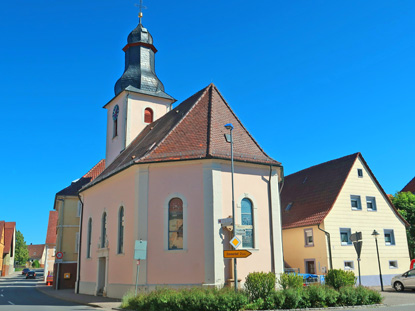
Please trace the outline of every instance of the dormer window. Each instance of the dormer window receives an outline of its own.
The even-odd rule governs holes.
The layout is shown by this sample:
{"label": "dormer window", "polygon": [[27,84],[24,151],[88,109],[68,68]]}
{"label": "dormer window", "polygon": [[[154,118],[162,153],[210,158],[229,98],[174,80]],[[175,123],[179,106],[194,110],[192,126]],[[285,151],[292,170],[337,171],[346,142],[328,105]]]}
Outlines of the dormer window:
{"label": "dormer window", "polygon": [[150,108],[146,108],[144,112],[144,122],[147,123],[152,123],[153,121],[153,110]]}
{"label": "dormer window", "polygon": [[113,120],[113,138],[117,136],[118,136],[118,122],[119,106],[117,105],[116,104],[113,110],[112,116]]}

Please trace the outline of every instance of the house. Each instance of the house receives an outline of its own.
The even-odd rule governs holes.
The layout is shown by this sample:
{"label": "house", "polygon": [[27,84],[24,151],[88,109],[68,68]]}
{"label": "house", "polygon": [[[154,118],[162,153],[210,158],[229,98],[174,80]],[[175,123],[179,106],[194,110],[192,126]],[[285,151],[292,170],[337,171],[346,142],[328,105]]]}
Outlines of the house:
{"label": "house", "polygon": [[[155,48],[151,34],[141,23],[130,33],[125,47],[126,65],[124,73],[115,86],[115,97],[104,106],[107,111],[107,131],[106,168],[96,179],[81,189],[80,194],[83,210],[78,283],[77,291],[86,294],[118,297],[135,288],[136,282],[139,290],[150,290],[158,286],[182,287],[231,285],[236,280],[243,282],[248,273],[255,271],[282,273],[283,267],[279,194],[279,183],[282,178],[282,165],[265,153],[236,116],[214,84],[209,85],[173,108],[174,98],[167,94],[154,69]],[[224,258],[224,250],[231,250],[230,241],[233,235],[219,220],[232,215],[232,176],[234,176],[235,222],[242,249],[249,250],[253,255],[237,261],[237,277],[233,273],[233,260]],[[231,171],[231,140],[233,136],[234,175]],[[135,258],[135,245],[140,254]]]}
{"label": "house", "polygon": [[44,277],[45,283],[48,276],[53,276],[53,269],[55,260],[56,246],[57,229],[58,221],[58,211],[50,211],[49,214],[48,226],[47,230],[47,234],[45,242],[45,255],[46,257],[44,271]]}
{"label": "house", "polygon": [[45,244],[31,244],[27,246],[28,249],[29,259],[27,263],[27,267],[32,267],[33,262],[37,260],[39,263],[41,268],[44,268],[46,257],[46,255]]}
{"label": "house", "polygon": [[56,252],[63,252],[62,263],[55,263],[54,268],[54,275],[57,275],[56,289],[63,289],[74,288],[76,279],[79,241],[79,228],[81,212],[81,204],[78,197],[78,192],[81,188],[94,179],[102,172],[105,167],[105,160],[101,160],[86,174],[77,180],[73,182],[67,187],[55,194],[54,208],[58,213],[58,220],[56,244]]}
{"label": "house", "polygon": [[360,266],[362,285],[380,285],[375,239],[372,235],[375,229],[380,235],[377,237],[383,283],[390,284],[391,277],[409,269],[409,257],[406,230],[407,223],[399,214],[389,199],[361,154],[357,153],[344,157],[311,167],[290,175],[286,176],[281,196],[283,235],[284,259],[288,266],[304,273],[325,274],[330,266],[331,259],[333,269],[341,269],[353,271],[358,276],[358,269],[357,255],[351,239],[351,233],[362,232],[362,245]]}
{"label": "house", "polygon": [[415,194],[415,177],[400,191],[403,192],[410,192],[414,194]]}
{"label": "house", "polygon": [[2,276],[6,276],[14,272],[14,264],[15,262],[14,257],[15,251],[16,229],[15,231],[16,226],[16,222],[4,222],[4,245],[2,261]]}
{"label": "house", "polygon": [[5,221],[0,221],[0,276],[2,276],[3,262],[3,256],[5,241],[4,236],[5,238]]}

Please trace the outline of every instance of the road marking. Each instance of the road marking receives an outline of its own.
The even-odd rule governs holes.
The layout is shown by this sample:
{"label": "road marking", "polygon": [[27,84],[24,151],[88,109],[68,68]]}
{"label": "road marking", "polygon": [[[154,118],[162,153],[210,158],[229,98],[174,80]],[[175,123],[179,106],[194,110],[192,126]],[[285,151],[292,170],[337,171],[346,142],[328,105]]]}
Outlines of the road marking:
{"label": "road marking", "polygon": [[8,302],[9,304],[13,305],[15,304],[9,301]]}

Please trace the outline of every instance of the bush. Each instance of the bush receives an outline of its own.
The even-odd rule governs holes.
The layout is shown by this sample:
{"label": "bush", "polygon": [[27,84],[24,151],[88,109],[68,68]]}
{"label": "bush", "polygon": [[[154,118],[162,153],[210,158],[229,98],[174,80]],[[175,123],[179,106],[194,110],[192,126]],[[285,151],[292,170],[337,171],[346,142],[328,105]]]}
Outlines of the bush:
{"label": "bush", "polygon": [[288,273],[290,274],[283,273],[285,274],[281,274],[279,279],[278,282],[284,290],[285,289],[291,288],[298,289],[303,287],[303,277],[299,275],[292,273]]}
{"label": "bush", "polygon": [[339,292],[338,305],[347,306],[353,306],[357,304],[357,297],[356,290],[354,287],[350,286],[344,286],[340,288]]}
{"label": "bush", "polygon": [[40,268],[40,264],[38,260],[34,260],[36,261],[33,261],[32,266],[34,268]]}
{"label": "bush", "polygon": [[346,271],[339,269],[331,269],[333,270],[329,270],[326,276],[325,280],[327,285],[331,286],[338,291],[341,287],[346,286],[352,286],[356,283],[356,278],[355,274],[351,271]]}
{"label": "bush", "polygon": [[380,293],[374,290],[366,288],[366,289],[368,292],[368,304],[378,304],[382,303],[383,299],[383,298]]}
{"label": "bush", "polygon": [[337,304],[339,296],[340,295],[339,292],[332,288],[327,286],[325,286],[326,296],[326,305],[329,307],[333,307],[339,305]]}
{"label": "bush", "polygon": [[275,284],[276,280],[274,274],[270,272],[269,273],[259,272],[249,273],[245,280],[245,286],[244,284],[245,289],[250,301],[254,302],[260,298],[265,300],[270,293],[275,289]]}
{"label": "bush", "polygon": [[294,309],[298,307],[302,299],[301,290],[290,288],[284,290],[283,291],[285,298],[284,302],[282,306],[283,309]]}
{"label": "bush", "polygon": [[326,287],[319,285],[313,285],[306,288],[305,291],[308,292],[308,300],[310,304],[311,307],[317,307],[317,308],[321,307],[325,307],[327,306],[326,301],[327,294],[326,289]]}

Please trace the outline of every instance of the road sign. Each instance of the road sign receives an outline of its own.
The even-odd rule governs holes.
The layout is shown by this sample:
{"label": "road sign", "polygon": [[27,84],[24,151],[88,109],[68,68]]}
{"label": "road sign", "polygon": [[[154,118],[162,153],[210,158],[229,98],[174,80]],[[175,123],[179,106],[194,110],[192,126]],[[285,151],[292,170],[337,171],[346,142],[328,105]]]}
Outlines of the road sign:
{"label": "road sign", "polygon": [[139,260],[144,260],[146,259],[147,241],[140,240],[136,240],[135,243],[134,255],[134,259]]}
{"label": "road sign", "polygon": [[63,253],[61,252],[57,252],[55,256],[57,260],[58,259],[62,259],[63,257]]}
{"label": "road sign", "polygon": [[241,240],[235,236],[230,240],[230,244],[236,249],[240,246],[241,242]]}
{"label": "road sign", "polygon": [[246,233],[246,229],[244,229],[236,228],[235,231],[235,235],[245,235]]}
{"label": "road sign", "polygon": [[55,259],[55,263],[62,263],[63,261],[63,259]]}
{"label": "road sign", "polygon": [[232,251],[228,250],[225,250],[224,253],[224,258],[244,258],[249,257],[252,253],[246,250],[236,250]]}
{"label": "road sign", "polygon": [[361,251],[362,247],[362,241],[357,241],[359,242],[353,242],[353,244],[355,248],[358,258],[360,258]]}
{"label": "road sign", "polygon": [[233,223],[233,218],[229,218],[231,217],[227,218],[218,219],[218,223],[222,225],[223,226],[231,226]]}
{"label": "road sign", "polygon": [[356,232],[352,234],[351,233],[350,240],[350,241],[355,242],[362,240],[362,232]]}

